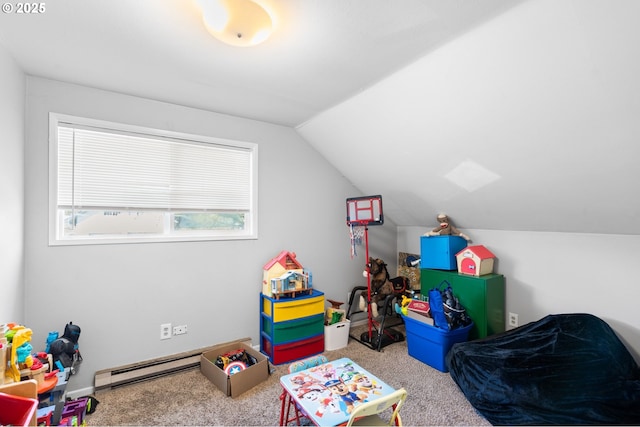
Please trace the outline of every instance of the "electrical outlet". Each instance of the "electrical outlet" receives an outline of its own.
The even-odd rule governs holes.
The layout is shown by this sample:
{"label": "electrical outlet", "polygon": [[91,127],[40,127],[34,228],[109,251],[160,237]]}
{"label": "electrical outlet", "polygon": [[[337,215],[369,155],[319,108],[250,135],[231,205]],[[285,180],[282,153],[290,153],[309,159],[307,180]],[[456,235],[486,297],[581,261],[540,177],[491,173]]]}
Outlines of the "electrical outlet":
{"label": "electrical outlet", "polygon": [[518,314],[510,312],[509,311],[509,315],[508,320],[509,326],[516,327],[520,326],[519,325]]}
{"label": "electrical outlet", "polygon": [[172,326],[169,322],[165,324],[161,324],[160,327],[161,332],[160,334],[160,338],[161,340],[170,339],[172,335]]}
{"label": "electrical outlet", "polygon": [[173,329],[173,335],[179,335],[186,334],[187,332],[187,325],[178,325],[180,326],[175,326]]}

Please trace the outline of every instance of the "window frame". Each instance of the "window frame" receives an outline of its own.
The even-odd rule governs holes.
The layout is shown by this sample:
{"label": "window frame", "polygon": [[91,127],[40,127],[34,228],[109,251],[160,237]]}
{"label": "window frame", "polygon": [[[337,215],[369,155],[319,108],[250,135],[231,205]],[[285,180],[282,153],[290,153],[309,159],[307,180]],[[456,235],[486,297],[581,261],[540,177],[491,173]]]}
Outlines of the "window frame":
{"label": "window frame", "polygon": [[[258,144],[249,142],[178,132],[120,123],[49,112],[49,208],[48,212],[49,230],[49,246],[146,243],[212,241],[249,240],[258,238]],[[214,230],[203,233],[195,231],[147,236],[136,235],[132,236],[121,235],[101,236],[83,236],[65,237],[60,229],[63,225],[58,213],[58,181],[59,177],[58,162],[58,129],[61,122],[84,127],[103,129],[107,132],[119,133],[188,142],[198,144],[212,144],[245,150],[250,153],[249,173],[250,177],[250,205],[244,230]],[[169,216],[173,213],[166,211]]]}

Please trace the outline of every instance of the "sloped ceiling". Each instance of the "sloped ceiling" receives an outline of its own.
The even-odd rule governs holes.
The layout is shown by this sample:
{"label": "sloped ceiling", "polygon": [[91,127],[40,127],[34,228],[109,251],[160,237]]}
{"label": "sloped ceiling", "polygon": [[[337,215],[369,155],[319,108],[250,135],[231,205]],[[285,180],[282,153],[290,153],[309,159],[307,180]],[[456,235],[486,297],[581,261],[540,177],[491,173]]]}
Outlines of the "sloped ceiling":
{"label": "sloped ceiling", "polygon": [[366,194],[382,194],[385,215],[400,225],[436,226],[436,213],[447,212],[459,228],[625,234],[640,234],[640,120],[640,32],[634,18],[640,15],[640,1],[552,1],[538,0],[526,3],[461,36],[358,95],[326,111],[298,128],[299,132]]}
{"label": "sloped ceiling", "polygon": [[256,0],[274,16],[274,35],[263,44],[248,49],[228,46],[211,37],[204,28],[200,11],[195,0],[57,0],[45,3],[45,12],[37,14],[0,13],[0,41],[28,74],[284,125],[295,126],[380,80],[458,35],[517,4],[522,0],[401,0]]}
{"label": "sloped ceiling", "polygon": [[46,12],[36,15],[0,14],[0,44],[28,74],[293,127],[364,194],[382,194],[386,218],[399,225],[434,226],[436,213],[446,211],[460,228],[640,234],[638,183],[640,90],[639,31],[634,20],[640,13],[640,2],[633,0],[340,0],[260,0],[275,16],[276,32],[270,40],[256,48],[242,49],[224,46],[205,32],[193,0],[59,0],[45,3]]}

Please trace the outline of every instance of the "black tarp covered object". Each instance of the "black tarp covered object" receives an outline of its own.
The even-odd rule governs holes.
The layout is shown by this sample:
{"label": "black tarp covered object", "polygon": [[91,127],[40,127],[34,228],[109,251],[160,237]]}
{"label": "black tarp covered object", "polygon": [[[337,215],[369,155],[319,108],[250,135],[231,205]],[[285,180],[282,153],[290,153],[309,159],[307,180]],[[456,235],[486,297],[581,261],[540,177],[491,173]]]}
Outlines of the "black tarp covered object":
{"label": "black tarp covered object", "polygon": [[606,322],[591,314],[560,314],[547,316],[540,320],[500,334],[478,340],[455,344],[445,359],[451,376],[476,410],[494,425],[640,425],[640,370],[629,351]]}

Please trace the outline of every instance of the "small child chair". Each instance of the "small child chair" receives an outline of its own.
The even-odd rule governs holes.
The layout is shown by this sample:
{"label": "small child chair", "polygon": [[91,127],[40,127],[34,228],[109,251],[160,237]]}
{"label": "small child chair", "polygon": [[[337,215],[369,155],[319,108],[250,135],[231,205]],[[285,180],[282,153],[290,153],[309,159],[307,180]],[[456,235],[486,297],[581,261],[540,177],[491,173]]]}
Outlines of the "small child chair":
{"label": "small child chair", "polygon": [[[403,387],[390,394],[365,403],[360,404],[356,406],[350,416],[350,418],[346,425],[347,427],[354,426],[403,426],[399,412],[407,397],[407,392]],[[393,410],[388,421],[383,420],[380,416],[381,412],[393,407]]]}

